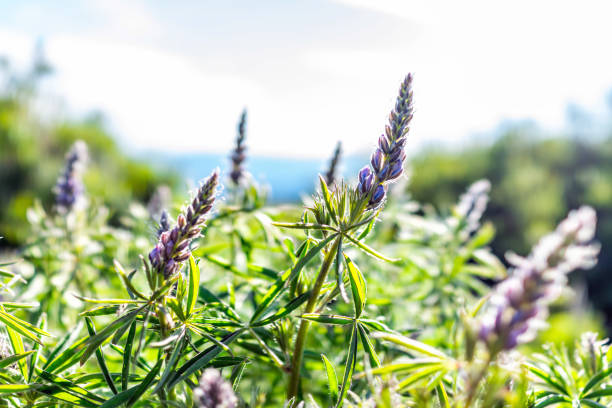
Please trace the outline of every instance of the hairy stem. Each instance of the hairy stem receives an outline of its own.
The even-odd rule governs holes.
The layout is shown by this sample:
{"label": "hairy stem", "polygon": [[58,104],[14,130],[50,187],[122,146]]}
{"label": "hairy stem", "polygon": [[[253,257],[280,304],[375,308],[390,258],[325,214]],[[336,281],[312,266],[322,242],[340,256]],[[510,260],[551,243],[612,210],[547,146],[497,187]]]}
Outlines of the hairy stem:
{"label": "hairy stem", "polygon": [[[298,332],[295,343],[291,366],[291,371],[288,388],[287,397],[289,399],[297,396],[300,383],[300,372],[305,344],[310,323],[307,319],[302,319]],[[330,249],[325,256],[318,275],[303,313],[312,313],[316,306],[320,291],[327,278],[327,275],[335,257],[340,244],[340,235],[334,241]]]}

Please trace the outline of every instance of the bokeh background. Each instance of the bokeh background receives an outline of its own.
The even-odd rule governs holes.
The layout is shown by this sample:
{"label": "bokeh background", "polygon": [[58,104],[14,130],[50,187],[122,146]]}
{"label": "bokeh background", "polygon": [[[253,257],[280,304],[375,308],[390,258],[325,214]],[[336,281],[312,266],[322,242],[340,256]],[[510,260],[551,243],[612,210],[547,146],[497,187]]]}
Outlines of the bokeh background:
{"label": "bokeh background", "polygon": [[347,177],[354,175],[382,131],[399,82],[407,72],[414,72],[416,111],[409,143],[410,171],[405,187],[414,199],[444,209],[453,203],[469,184],[482,177],[492,182],[491,204],[484,216],[498,228],[493,248],[500,257],[509,249],[524,255],[538,238],[551,229],[571,209],[587,203],[599,212],[598,237],[603,246],[597,268],[572,277],[578,305],[594,311],[595,319],[612,328],[612,55],[609,51],[611,6],[605,1],[560,2],[538,1],[295,0],[229,1],[0,1],[0,233],[4,250],[20,246],[28,237],[26,210],[38,198],[47,204],[66,150],[77,138],[87,141],[93,158],[85,179],[89,195],[107,206],[117,223],[132,199],[146,203],[161,184],[183,192],[216,166],[226,171],[240,111],[248,108],[248,169],[260,182],[268,185],[272,202],[296,202],[313,190],[316,174],[324,169],[337,141],[343,141],[342,169]]}

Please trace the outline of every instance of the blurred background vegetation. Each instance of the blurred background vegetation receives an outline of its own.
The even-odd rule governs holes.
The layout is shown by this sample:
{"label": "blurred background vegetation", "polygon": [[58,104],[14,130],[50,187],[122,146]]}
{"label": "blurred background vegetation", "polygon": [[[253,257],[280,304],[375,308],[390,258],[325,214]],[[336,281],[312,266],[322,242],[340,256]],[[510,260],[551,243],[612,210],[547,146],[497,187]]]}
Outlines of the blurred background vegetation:
{"label": "blurred background vegetation", "polygon": [[[450,207],[471,183],[481,178],[489,179],[492,185],[491,200],[484,218],[492,222],[498,232],[492,246],[497,255],[502,256],[508,249],[524,255],[539,237],[552,230],[569,210],[587,203],[595,208],[599,218],[597,233],[602,249],[597,267],[586,273],[572,277],[576,293],[604,314],[608,328],[612,327],[612,281],[609,277],[612,261],[612,128],[603,129],[596,135],[585,136],[571,129],[565,134],[548,135],[532,124],[513,124],[484,138],[493,142],[480,142],[458,149],[427,148],[415,154],[411,161],[412,172],[406,187],[415,200],[442,209]],[[5,59],[1,64],[1,73],[5,80],[0,91],[0,232],[5,238],[0,245],[14,247],[24,244],[28,230],[25,211],[38,199],[49,209],[53,198],[52,190],[64,160],[64,154],[77,138],[83,140],[89,145],[90,161],[85,178],[87,193],[109,209],[111,220],[118,222],[132,201],[147,202],[158,186],[167,185],[175,190],[183,185],[180,175],[158,164],[132,158],[124,153],[105,127],[104,121],[99,114],[82,119],[47,117],[36,109],[38,83],[52,71],[42,59],[37,59],[28,72],[16,74]],[[552,337],[564,332],[552,327]]]}
{"label": "blurred background vegetation", "polygon": [[64,156],[74,142],[79,139],[87,143],[89,150],[89,160],[84,180],[89,196],[98,200],[109,209],[111,220],[118,220],[132,201],[146,202],[159,185],[175,186],[179,177],[173,172],[129,157],[123,153],[117,143],[106,129],[102,118],[98,113],[82,119],[46,117],[37,108],[37,92],[40,81],[51,73],[51,68],[39,55],[26,73],[16,73],[6,59],[0,62],[0,79],[5,78],[0,94],[0,230],[5,239],[0,241],[0,246],[17,246],[24,243],[28,230],[25,211],[39,198],[47,209],[53,201],[52,189],[64,163]]}

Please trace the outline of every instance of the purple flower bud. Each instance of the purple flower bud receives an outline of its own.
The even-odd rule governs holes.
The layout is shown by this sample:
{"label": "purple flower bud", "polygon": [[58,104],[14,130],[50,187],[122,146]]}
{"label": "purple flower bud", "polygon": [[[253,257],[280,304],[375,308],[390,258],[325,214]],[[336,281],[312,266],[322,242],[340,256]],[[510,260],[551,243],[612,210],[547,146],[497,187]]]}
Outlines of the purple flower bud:
{"label": "purple flower bud", "polygon": [[401,162],[397,161],[392,164],[390,168],[389,173],[386,178],[386,180],[393,180],[397,178],[402,174],[403,170],[403,165]]}
{"label": "purple flower bud", "polygon": [[384,161],[384,156],[382,150],[378,149],[376,149],[371,158],[371,165],[374,172],[377,173],[381,171]]}
{"label": "purple flower bud", "polygon": [[182,229],[183,228],[186,226],[186,219],[184,215],[183,214],[179,214],[179,215],[177,218],[177,223],[178,227]]}
{"label": "purple flower bud", "polygon": [[388,138],[384,135],[381,135],[379,138],[378,143],[379,149],[382,150],[383,153],[388,154],[390,153],[390,146]]}
{"label": "purple flower bud", "polygon": [[375,208],[380,204],[383,199],[385,195],[385,187],[381,184],[379,184],[374,191],[371,198],[369,202],[369,207],[371,208]]}

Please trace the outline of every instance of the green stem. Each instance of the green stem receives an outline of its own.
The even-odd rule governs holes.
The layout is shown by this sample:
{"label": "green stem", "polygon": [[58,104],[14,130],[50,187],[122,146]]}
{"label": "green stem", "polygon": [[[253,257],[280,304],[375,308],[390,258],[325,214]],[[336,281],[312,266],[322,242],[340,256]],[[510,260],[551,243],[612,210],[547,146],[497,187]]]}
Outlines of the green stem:
{"label": "green stem", "polygon": [[[291,371],[288,388],[287,397],[289,399],[297,396],[300,383],[300,372],[306,339],[310,322],[302,318],[295,343],[291,366]],[[327,278],[327,275],[335,257],[340,244],[340,235],[335,240],[329,251],[325,256],[318,275],[304,311],[304,313],[312,313],[316,306],[320,291]]]}

